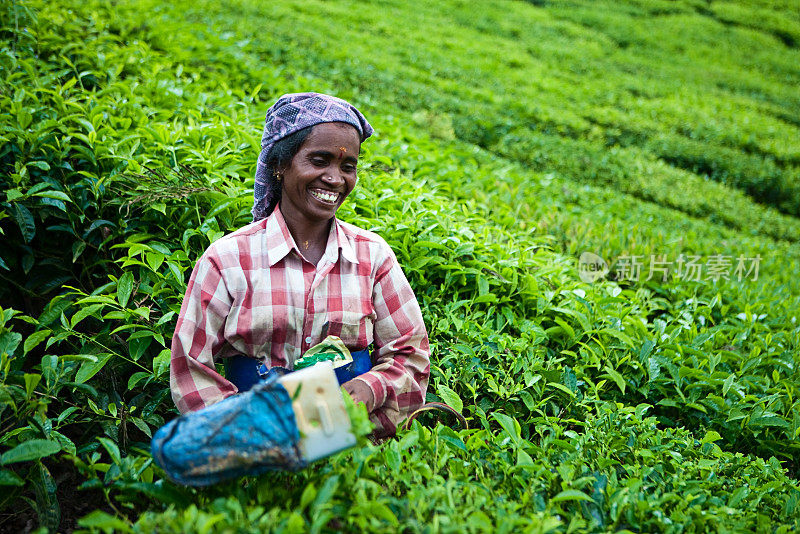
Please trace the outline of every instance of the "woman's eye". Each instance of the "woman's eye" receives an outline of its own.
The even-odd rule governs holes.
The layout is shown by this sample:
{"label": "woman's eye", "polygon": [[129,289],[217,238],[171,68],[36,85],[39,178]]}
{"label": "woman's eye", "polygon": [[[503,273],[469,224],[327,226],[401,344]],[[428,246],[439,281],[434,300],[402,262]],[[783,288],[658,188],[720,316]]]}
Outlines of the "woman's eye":
{"label": "woman's eye", "polygon": [[356,165],[349,164],[342,167],[344,171],[349,173],[356,172],[357,168]]}
{"label": "woman's eye", "polygon": [[327,165],[327,161],[323,159],[319,158],[313,158],[311,161],[313,165],[320,167],[323,167]]}

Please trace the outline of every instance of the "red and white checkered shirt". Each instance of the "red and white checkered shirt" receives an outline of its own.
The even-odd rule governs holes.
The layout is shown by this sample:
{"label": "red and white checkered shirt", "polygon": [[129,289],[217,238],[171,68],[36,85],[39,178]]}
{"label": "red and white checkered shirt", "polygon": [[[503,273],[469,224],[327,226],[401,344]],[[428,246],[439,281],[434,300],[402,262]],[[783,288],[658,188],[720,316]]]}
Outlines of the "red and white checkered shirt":
{"label": "red and white checkered shirt", "polygon": [[396,425],[424,403],[430,367],[428,337],[417,300],[391,248],[378,235],[334,219],[323,256],[316,266],[303,259],[277,206],[269,217],[246,226],[214,242],[196,263],[190,280],[172,341],[170,381],[173,400],[182,413],[196,410],[219,401],[237,392],[237,388],[216,371],[214,361],[240,353],[261,360],[269,366],[292,367],[307,349],[323,340],[324,333],[339,336],[352,351],[365,349],[373,342],[372,370],[358,377],[372,390],[374,403],[367,407],[379,435],[395,433]]}

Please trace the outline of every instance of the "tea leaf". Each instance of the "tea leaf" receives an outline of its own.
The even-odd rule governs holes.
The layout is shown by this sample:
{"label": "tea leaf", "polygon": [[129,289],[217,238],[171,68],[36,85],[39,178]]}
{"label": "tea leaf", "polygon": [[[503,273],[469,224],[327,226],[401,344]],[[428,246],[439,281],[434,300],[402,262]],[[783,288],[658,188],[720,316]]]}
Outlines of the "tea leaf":
{"label": "tea leaf", "polygon": [[563,490],[551,499],[550,502],[556,503],[560,502],[576,500],[579,501],[594,502],[592,498],[580,491],[576,490]]}
{"label": "tea leaf", "polygon": [[437,385],[437,393],[444,401],[448,405],[453,408],[460,413],[463,409],[463,403],[457,393],[444,384]]}
{"label": "tea leaf", "polygon": [[36,233],[36,228],[33,216],[29,210],[23,205],[19,203],[14,203],[13,206],[15,219],[25,242],[28,243],[32,241]]}
{"label": "tea leaf", "polygon": [[55,454],[61,450],[60,444],[52,441],[40,439],[33,439],[22,443],[7,451],[0,456],[0,464],[4,465],[35,460]]}
{"label": "tea leaf", "polygon": [[98,354],[95,361],[86,361],[82,363],[75,376],[75,383],[81,384],[89,380],[103,368],[113,355],[109,353]]}
{"label": "tea leaf", "polygon": [[133,274],[130,272],[125,272],[121,278],[117,281],[117,299],[121,307],[126,307],[129,299],[132,293],[134,282]]}

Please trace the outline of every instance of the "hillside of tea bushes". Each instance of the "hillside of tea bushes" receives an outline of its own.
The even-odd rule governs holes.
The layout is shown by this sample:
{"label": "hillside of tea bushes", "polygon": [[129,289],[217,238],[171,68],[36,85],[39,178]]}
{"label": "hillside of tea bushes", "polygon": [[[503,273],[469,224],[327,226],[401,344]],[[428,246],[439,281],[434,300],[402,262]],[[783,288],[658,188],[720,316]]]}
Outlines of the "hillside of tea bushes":
{"label": "hillside of tea bushes", "polygon": [[[0,6],[0,530],[122,532],[684,532],[791,532],[800,528],[800,280],[800,4],[796,0],[727,2],[696,0],[435,2],[307,0],[208,2],[12,0]],[[430,400],[443,400],[466,415],[471,428],[425,418],[380,445],[368,441],[297,473],[277,472],[198,490],[176,486],[154,465],[148,451],[152,432],[176,415],[168,390],[169,343],[192,264],[212,241],[250,221],[253,178],[265,110],[282,93],[312,90],[335,94],[356,103],[378,132],[362,146],[358,187],[340,211],[340,218],[377,232],[392,245],[420,301],[432,345]],[[577,258],[590,251],[607,261],[612,271],[594,282],[584,281]],[[638,257],[641,277],[628,269]]]}

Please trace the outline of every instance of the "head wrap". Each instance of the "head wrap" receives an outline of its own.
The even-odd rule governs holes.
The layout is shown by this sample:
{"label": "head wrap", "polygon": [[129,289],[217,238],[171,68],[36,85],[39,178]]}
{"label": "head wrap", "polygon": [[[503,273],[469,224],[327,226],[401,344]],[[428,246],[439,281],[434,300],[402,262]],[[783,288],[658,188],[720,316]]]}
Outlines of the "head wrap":
{"label": "head wrap", "polygon": [[366,119],[354,106],[339,98],[324,94],[308,92],[306,93],[292,93],[281,96],[267,111],[255,178],[253,216],[254,221],[262,219],[268,215],[266,211],[271,199],[269,183],[276,178],[268,174],[266,163],[270,150],[277,141],[306,127],[329,122],[343,122],[356,127],[362,142],[373,134],[373,129]]}

